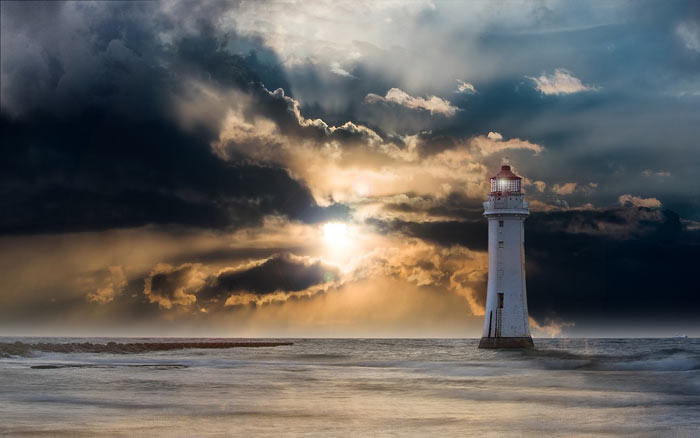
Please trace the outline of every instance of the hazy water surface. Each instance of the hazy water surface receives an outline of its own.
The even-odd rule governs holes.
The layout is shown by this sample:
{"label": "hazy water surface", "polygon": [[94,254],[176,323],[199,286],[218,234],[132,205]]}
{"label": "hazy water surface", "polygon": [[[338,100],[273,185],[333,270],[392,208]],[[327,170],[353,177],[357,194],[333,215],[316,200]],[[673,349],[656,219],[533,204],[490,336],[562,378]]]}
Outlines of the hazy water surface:
{"label": "hazy water surface", "polygon": [[[536,340],[537,349],[528,351],[477,350],[477,340],[294,339],[291,346],[205,350],[196,349],[125,354],[99,353],[32,353],[27,357],[13,356],[0,358],[0,433],[9,436],[169,436],[350,436],[603,437],[607,436],[672,437],[700,437],[700,339],[580,339]],[[0,342],[117,342],[178,341],[174,339],[136,339],[0,338]]]}

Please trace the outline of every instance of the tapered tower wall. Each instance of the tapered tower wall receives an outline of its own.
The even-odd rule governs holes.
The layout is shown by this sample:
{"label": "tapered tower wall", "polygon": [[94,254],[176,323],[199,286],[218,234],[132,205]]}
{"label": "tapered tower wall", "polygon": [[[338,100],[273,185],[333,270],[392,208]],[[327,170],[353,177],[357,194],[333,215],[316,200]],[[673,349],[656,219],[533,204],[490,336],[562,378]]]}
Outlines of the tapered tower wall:
{"label": "tapered tower wall", "polygon": [[[489,239],[489,265],[486,312],[483,336],[519,337],[530,336],[527,305],[524,261],[524,217],[503,215],[493,215],[488,218]],[[500,329],[496,330],[496,319],[499,307],[502,311]],[[492,329],[489,335],[489,325]],[[498,294],[503,293],[502,299]]]}

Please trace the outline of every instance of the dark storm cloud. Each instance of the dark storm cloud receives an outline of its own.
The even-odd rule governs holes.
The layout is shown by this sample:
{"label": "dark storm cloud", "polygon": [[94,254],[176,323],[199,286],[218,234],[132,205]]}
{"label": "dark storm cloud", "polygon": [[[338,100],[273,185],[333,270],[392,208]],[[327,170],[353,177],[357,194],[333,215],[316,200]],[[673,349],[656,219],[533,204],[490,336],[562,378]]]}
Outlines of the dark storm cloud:
{"label": "dark storm cloud", "polygon": [[696,314],[700,304],[698,293],[698,281],[693,274],[700,249],[700,233],[683,225],[677,214],[669,210],[657,210],[629,207],[610,211],[583,211],[534,214],[526,223],[526,252],[528,280],[528,296],[531,312],[535,317],[558,315],[570,318],[621,317],[656,315],[686,317]]}
{"label": "dark storm cloud", "polygon": [[178,267],[174,267],[167,265],[159,265],[155,269],[145,280],[144,296],[145,294],[151,303],[156,303],[162,307],[169,309],[176,305],[188,306],[197,301],[195,294],[202,285],[204,280],[203,275],[199,273],[199,266],[191,264],[184,264]]}
{"label": "dark storm cloud", "polygon": [[227,163],[210,153],[205,133],[194,134],[185,131],[169,120],[134,120],[103,109],[95,109],[68,120],[59,120],[48,114],[37,114],[13,120],[3,116],[1,123],[3,141],[2,184],[1,197],[8,213],[0,221],[0,232],[9,233],[93,230],[155,223],[171,223],[220,229],[258,223],[265,214],[282,214],[292,219],[315,222],[348,214],[344,206],[318,207],[306,187],[291,178],[284,169],[263,165]]}
{"label": "dark storm cloud", "polygon": [[326,265],[318,261],[311,261],[288,254],[282,254],[271,257],[261,264],[248,269],[233,271],[224,271],[208,281],[206,286],[198,295],[199,299],[225,298],[238,292],[244,292],[262,295],[278,292],[298,292],[313,286],[333,281],[339,278],[339,272],[337,268]]}
{"label": "dark storm cloud", "polygon": [[[260,297],[275,293],[290,293],[303,291],[313,286],[329,283],[339,279],[340,275],[338,268],[317,261],[284,253],[275,255],[252,266],[236,269],[226,269],[217,273],[207,273],[207,267],[200,264],[187,263],[177,266],[159,263],[145,279],[143,292],[149,303],[141,302],[138,296],[130,297],[131,304],[151,308],[150,303],[156,303],[162,308],[171,309],[179,306],[186,308],[196,303],[200,306],[207,306],[217,302],[222,306],[232,295],[252,294]],[[252,300],[243,300],[246,304]]]}
{"label": "dark storm cloud", "polygon": [[452,219],[472,221],[477,221],[483,218],[483,212],[480,199],[472,199],[459,192],[453,192],[442,198],[427,195],[417,196],[411,193],[405,193],[406,201],[402,202],[386,204],[384,206],[384,210],[406,213],[425,213],[435,218],[446,217]]}
{"label": "dark storm cloud", "polygon": [[375,219],[368,219],[367,223],[375,227],[380,232],[385,233],[390,232],[399,233],[408,236],[417,238],[443,246],[461,245],[476,250],[487,250],[487,231],[485,222],[477,220],[473,221],[444,221],[414,222],[399,220],[383,221]]}
{"label": "dark storm cloud", "polygon": [[458,245],[482,251],[487,249],[487,233],[486,222],[483,217],[483,211],[479,206],[479,201],[467,198],[461,193],[454,192],[443,198],[437,198],[429,196],[414,197],[408,196],[406,202],[385,204],[384,211],[395,212],[402,214],[410,214],[417,213],[426,215],[432,219],[428,221],[415,221],[398,219],[384,220],[373,218],[368,219],[367,223],[382,233],[397,233],[417,238],[443,246],[449,246]]}
{"label": "dark storm cloud", "polygon": [[[212,11],[203,7],[196,34],[175,34],[171,43],[158,43],[157,32],[170,30],[178,24],[154,10],[153,5],[137,3],[52,5],[49,12],[28,18],[25,7],[15,4],[3,9],[3,36],[7,27],[44,48],[46,70],[33,65],[11,41],[4,44],[3,57],[18,63],[3,74],[3,80],[11,83],[11,96],[4,97],[0,125],[2,152],[0,199],[6,213],[0,221],[0,233],[23,233],[92,230],[143,225],[150,223],[170,223],[221,229],[259,223],[264,215],[276,214],[303,221],[316,222],[349,214],[346,206],[318,207],[306,186],[290,177],[285,169],[244,160],[226,163],[212,153],[209,144],[219,136],[212,124],[183,128],[172,112],[172,97],[187,90],[189,79],[200,78],[219,88],[240,90],[253,96],[260,111],[277,121],[282,130],[307,132],[314,129],[302,127],[283,96],[267,93],[260,79],[265,76],[272,84],[285,85],[284,78],[276,64],[268,64],[255,54],[241,55],[228,52],[225,43],[235,36],[216,34],[206,19]],[[60,39],[72,37],[71,32],[87,32],[92,37],[80,41],[72,54],[59,50]],[[32,69],[44,77],[27,80],[22,68]],[[82,65],[73,57],[88,54]],[[272,55],[263,49],[264,59]]]}

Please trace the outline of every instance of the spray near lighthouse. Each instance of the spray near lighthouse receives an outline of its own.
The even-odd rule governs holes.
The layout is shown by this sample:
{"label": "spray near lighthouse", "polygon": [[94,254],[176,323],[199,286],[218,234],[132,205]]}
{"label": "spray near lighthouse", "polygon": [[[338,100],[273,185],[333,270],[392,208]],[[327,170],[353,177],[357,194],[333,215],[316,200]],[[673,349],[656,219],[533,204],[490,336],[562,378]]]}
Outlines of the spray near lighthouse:
{"label": "spray near lighthouse", "polygon": [[524,201],[521,189],[521,178],[513,173],[509,165],[503,165],[498,173],[490,179],[490,192],[487,201],[483,203],[485,216],[488,221],[488,244],[489,264],[487,294],[483,335],[478,348],[530,348],[534,347],[530,332],[526,288],[524,238],[524,221],[529,215],[528,202]]}

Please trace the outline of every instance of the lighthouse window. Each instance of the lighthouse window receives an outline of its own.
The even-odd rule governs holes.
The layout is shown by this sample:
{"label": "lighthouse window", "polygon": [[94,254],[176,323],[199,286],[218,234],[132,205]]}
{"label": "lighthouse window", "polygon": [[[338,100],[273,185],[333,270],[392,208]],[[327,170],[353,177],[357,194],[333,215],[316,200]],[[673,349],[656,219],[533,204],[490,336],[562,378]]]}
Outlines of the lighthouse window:
{"label": "lighthouse window", "polygon": [[498,243],[498,247],[501,248],[505,247],[504,246],[504,242],[503,241],[499,241]]}
{"label": "lighthouse window", "polygon": [[504,226],[504,221],[500,220],[502,221],[499,221],[499,227],[503,228]]}

